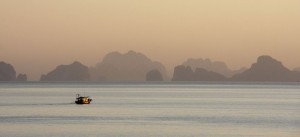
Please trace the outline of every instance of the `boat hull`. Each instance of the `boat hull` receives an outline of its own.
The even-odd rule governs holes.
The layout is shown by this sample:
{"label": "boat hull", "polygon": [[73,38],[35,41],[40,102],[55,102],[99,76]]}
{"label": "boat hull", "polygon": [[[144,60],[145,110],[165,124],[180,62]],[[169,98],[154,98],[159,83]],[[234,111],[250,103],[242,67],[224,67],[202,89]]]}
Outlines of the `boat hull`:
{"label": "boat hull", "polygon": [[90,104],[90,101],[88,102],[79,101],[75,101],[76,104]]}

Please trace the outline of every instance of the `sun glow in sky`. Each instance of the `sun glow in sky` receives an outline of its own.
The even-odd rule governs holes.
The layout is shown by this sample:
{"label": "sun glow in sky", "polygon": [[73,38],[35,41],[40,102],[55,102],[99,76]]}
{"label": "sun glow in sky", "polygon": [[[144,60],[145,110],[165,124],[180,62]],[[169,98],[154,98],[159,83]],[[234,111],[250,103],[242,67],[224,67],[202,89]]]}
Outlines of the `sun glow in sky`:
{"label": "sun glow in sky", "polygon": [[231,69],[238,69],[242,67],[249,67],[259,55],[269,55],[283,62],[284,65],[291,69],[300,66],[300,0],[294,0],[88,0],[84,1],[80,0],[0,0],[0,60],[12,64],[19,73],[27,73],[30,79],[39,79],[40,75],[48,72],[61,64],[68,64],[77,60],[88,66],[92,66],[101,61],[104,55],[112,51],[126,52],[132,50],[143,53],[153,60],[160,61],[171,71],[175,65],[179,65],[188,58],[209,58],[226,62]]}

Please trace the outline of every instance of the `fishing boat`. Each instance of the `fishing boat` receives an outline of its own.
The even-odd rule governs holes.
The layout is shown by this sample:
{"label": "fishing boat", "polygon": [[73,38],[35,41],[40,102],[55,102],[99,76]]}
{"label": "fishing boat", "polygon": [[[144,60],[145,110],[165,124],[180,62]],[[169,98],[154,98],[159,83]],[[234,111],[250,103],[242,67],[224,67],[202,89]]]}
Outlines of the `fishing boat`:
{"label": "fishing boat", "polygon": [[78,104],[91,104],[89,103],[93,100],[88,96],[82,96],[79,94],[77,94],[76,97],[75,103]]}

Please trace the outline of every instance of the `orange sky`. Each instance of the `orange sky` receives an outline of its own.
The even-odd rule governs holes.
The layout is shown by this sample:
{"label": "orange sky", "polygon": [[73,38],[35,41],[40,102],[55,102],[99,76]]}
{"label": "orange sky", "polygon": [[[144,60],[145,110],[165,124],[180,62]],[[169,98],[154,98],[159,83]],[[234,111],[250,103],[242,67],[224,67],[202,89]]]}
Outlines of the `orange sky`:
{"label": "orange sky", "polygon": [[233,69],[237,69],[243,66],[249,67],[259,55],[268,54],[281,61],[291,69],[300,66],[300,0],[295,0],[0,0],[0,61],[11,63],[19,73],[27,73],[30,79],[38,80],[42,73],[46,73],[53,69],[60,64],[68,64],[77,60],[88,66],[94,65],[102,59],[104,55],[112,51],[126,52],[131,49],[143,53],[152,59],[162,62],[170,71],[176,65],[180,64],[188,58],[209,58],[226,62]]}

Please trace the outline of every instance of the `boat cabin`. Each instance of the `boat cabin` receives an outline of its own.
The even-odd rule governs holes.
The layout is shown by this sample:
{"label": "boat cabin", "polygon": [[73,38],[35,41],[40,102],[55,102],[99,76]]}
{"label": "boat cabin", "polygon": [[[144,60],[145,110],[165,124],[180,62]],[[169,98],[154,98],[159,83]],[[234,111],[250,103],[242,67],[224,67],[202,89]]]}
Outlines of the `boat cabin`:
{"label": "boat cabin", "polygon": [[91,104],[89,103],[93,100],[92,99],[88,97],[90,96],[80,96],[80,94],[77,94],[76,97],[75,103],[78,104]]}

